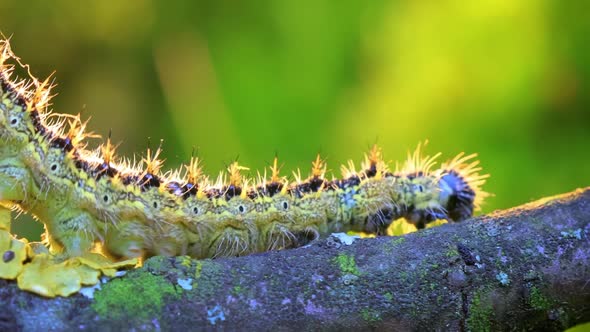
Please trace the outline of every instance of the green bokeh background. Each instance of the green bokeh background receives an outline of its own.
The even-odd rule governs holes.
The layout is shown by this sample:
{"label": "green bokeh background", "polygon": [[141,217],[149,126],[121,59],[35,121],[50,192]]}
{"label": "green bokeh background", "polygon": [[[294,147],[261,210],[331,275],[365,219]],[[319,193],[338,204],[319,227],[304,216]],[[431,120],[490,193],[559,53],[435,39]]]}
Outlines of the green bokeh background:
{"label": "green bokeh background", "polygon": [[[590,185],[590,4],[586,1],[536,0],[344,1],[307,0],[285,1],[4,1],[0,2],[0,30],[12,39],[13,49],[39,78],[56,71],[58,95],[53,99],[53,110],[91,117],[90,128],[103,136],[111,129],[113,140],[123,142],[119,150],[125,157],[143,153],[149,141],[154,148],[162,138],[168,167],[176,167],[187,160],[194,146],[205,161],[207,173],[215,174],[235,159],[254,170],[265,167],[277,153],[287,173],[299,167],[306,171],[318,150],[328,159],[329,168],[338,173],[340,164],[351,158],[359,162],[364,152],[375,142],[381,145],[387,160],[402,161],[407,151],[428,138],[430,152],[442,151],[449,158],[462,151],[479,153],[484,170],[492,175],[485,188],[496,195],[483,206],[483,212],[509,207],[535,199]],[[29,221],[16,224],[16,233],[36,239],[39,233]]]}

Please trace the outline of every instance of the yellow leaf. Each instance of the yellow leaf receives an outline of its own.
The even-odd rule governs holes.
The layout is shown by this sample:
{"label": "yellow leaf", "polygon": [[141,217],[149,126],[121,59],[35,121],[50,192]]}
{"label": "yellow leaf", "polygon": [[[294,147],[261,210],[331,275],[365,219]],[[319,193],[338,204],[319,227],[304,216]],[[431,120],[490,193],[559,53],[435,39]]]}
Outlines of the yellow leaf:
{"label": "yellow leaf", "polygon": [[19,240],[14,238],[7,230],[0,230],[0,278],[7,279],[15,279],[21,271],[23,267],[23,263],[27,256],[27,243],[26,239]]}
{"label": "yellow leaf", "polygon": [[93,253],[88,253],[81,257],[73,257],[65,260],[47,253],[36,253],[31,250],[33,253],[32,261],[24,267],[18,279],[18,285],[20,289],[27,290],[47,297],[66,296],[79,291],[82,285],[93,285],[98,283],[100,275],[114,276],[118,268],[133,266],[137,265],[137,259],[133,259],[120,262],[113,262],[107,258],[99,254]]}
{"label": "yellow leaf", "polygon": [[77,258],[81,264],[84,264],[92,268],[97,270],[101,270],[105,275],[109,275],[106,272],[114,269],[115,271],[120,268],[133,267],[138,264],[138,259],[136,258],[126,260],[118,262],[113,262],[108,258],[104,256],[97,253],[87,253],[82,256]]}
{"label": "yellow leaf", "polygon": [[413,224],[409,223],[403,218],[400,218],[396,220],[392,222],[392,223],[387,230],[387,235],[394,236],[398,236],[406,234],[417,231],[417,229]]}
{"label": "yellow leaf", "polygon": [[427,224],[426,227],[426,228],[430,228],[442,225],[448,223],[448,221],[444,219],[438,219],[434,221]]}
{"label": "yellow leaf", "polygon": [[46,254],[39,254],[34,257],[31,263],[27,264],[17,279],[19,288],[23,290],[30,291],[48,297],[63,296],[67,296],[78,291],[81,287],[81,282],[82,278],[76,268],[75,264],[68,264],[68,261],[56,264],[55,260],[50,256]]}
{"label": "yellow leaf", "polygon": [[80,276],[80,283],[83,285],[94,285],[99,282],[99,277],[101,274],[101,272],[85,265],[81,265],[77,267],[76,266],[76,270]]}

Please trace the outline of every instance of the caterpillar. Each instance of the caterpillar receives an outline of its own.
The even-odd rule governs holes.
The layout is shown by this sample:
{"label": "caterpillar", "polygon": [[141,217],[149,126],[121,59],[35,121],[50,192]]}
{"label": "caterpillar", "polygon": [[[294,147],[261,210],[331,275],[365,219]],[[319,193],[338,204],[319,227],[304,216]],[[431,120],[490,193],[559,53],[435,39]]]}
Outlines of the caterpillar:
{"label": "caterpillar", "polygon": [[31,75],[24,81],[12,77],[15,65],[28,69],[12,51],[8,40],[1,40],[0,45],[0,199],[2,206],[30,213],[45,225],[43,239],[51,254],[66,259],[96,251],[114,261],[158,255],[188,255],[195,258],[212,258],[291,248],[306,244],[332,232],[361,232],[383,236],[391,222],[402,217],[420,229],[437,218],[457,222],[469,218],[488,195],[482,188],[488,178],[488,174],[482,174],[475,154],[461,154],[435,168],[440,153],[426,156],[420,143],[404,163],[392,170],[382,156],[381,148],[375,146],[366,154],[358,172],[352,160],[342,167],[342,177],[328,179],[326,162],[319,156],[313,161],[309,176],[303,178],[299,170],[291,178],[281,174],[278,159],[254,178],[244,176],[247,168],[234,162],[214,180],[205,175],[198,157],[192,157],[187,164],[178,169],[162,172],[163,162],[159,157],[162,148],[149,149],[140,163],[116,156],[116,147],[109,138],[95,150],[87,148],[86,138],[97,136],[86,130],[87,124],[77,115],[52,113],[49,108],[53,84],[50,77],[42,82]]}

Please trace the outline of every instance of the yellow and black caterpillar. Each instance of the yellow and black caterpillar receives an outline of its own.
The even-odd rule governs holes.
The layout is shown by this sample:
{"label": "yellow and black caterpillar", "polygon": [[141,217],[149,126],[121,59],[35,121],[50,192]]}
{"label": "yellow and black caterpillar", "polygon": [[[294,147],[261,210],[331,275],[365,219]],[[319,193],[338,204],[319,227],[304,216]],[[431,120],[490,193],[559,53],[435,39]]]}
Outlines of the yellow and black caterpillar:
{"label": "yellow and black caterpillar", "polygon": [[94,251],[114,259],[143,258],[155,255],[188,255],[197,258],[244,255],[249,253],[300,246],[331,232],[352,231],[382,235],[394,219],[404,218],[419,228],[436,219],[460,221],[469,217],[487,195],[481,188],[488,175],[481,175],[475,155],[458,155],[438,168],[434,167],[439,154],[424,157],[419,146],[400,168],[392,172],[382,158],[380,149],[375,147],[366,155],[358,172],[352,162],[342,168],[342,179],[326,179],[326,164],[319,157],[313,162],[311,174],[305,179],[298,172],[292,180],[280,175],[277,160],[266,170],[254,180],[243,175],[245,168],[234,163],[213,182],[203,175],[198,158],[193,158],[183,168],[161,173],[162,161],[157,157],[161,149],[149,150],[139,165],[115,156],[115,147],[109,139],[95,151],[86,149],[85,138],[90,136],[79,116],[52,113],[47,110],[51,84],[49,79],[42,82],[31,76],[28,81],[10,79],[15,65],[23,66],[11,50],[8,41],[0,41],[0,201],[3,206],[22,210],[33,215],[45,225],[44,239],[53,254],[73,257]]}

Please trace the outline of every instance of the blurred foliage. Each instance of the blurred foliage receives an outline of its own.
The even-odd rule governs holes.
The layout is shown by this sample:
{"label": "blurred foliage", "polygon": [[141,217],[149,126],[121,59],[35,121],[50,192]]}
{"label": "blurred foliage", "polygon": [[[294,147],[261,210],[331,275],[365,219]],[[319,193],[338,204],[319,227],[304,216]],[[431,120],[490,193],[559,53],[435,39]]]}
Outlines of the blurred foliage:
{"label": "blurred foliage", "polygon": [[324,155],[335,174],[346,159],[359,160],[372,143],[380,143],[387,159],[403,161],[406,151],[425,139],[430,139],[429,151],[451,157],[461,151],[479,153],[485,171],[493,175],[485,188],[496,195],[484,205],[484,212],[507,207],[590,184],[590,42],[590,4],[586,1],[533,0],[427,1],[300,0],[296,1],[29,1],[3,0],[0,4],[0,31],[11,37],[14,51],[42,78],[56,70],[58,96],[53,101],[55,110],[92,117],[91,130],[104,135],[112,129],[114,141],[123,141],[119,151],[128,157],[163,139],[168,167],[175,167],[188,159],[194,146],[203,157],[209,174],[215,174],[239,156],[239,161],[254,170],[264,168],[277,153],[287,173],[298,167],[306,170],[318,150]]}

